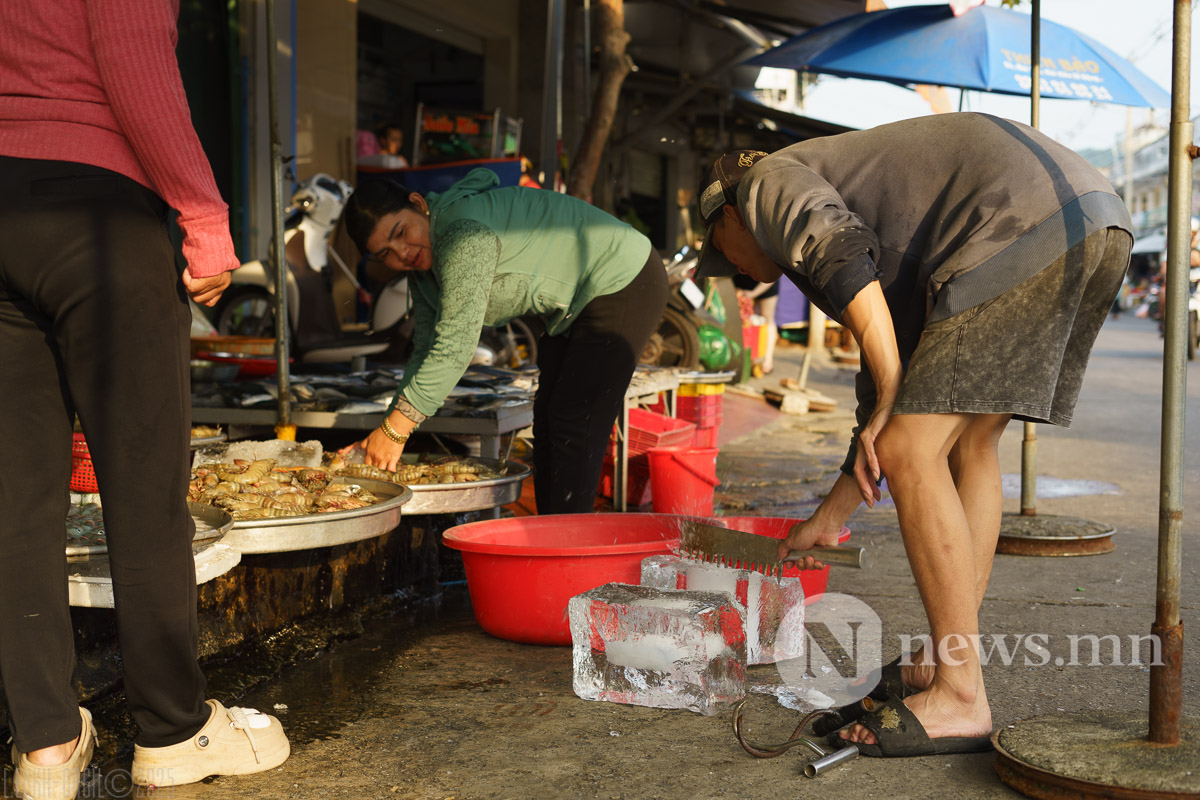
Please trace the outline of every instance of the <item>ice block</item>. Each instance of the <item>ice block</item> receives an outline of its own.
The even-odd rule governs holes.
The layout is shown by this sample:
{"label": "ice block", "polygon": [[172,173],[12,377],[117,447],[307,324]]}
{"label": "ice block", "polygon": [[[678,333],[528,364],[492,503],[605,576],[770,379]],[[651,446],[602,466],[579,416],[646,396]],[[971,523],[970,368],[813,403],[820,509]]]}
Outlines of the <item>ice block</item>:
{"label": "ice block", "polygon": [[771,664],[803,655],[804,639],[804,592],[799,577],[767,577],[753,570],[741,570],[679,558],[673,555],[655,555],[642,560],[641,585],[665,589],[721,591],[729,593],[744,611],[747,642],[747,664]]}
{"label": "ice block", "polygon": [[724,592],[684,591],[611,583],[572,598],[568,607],[573,642],[574,692],[582,698],[663,708],[682,708],[712,716],[744,696],[746,642],[742,609]]}

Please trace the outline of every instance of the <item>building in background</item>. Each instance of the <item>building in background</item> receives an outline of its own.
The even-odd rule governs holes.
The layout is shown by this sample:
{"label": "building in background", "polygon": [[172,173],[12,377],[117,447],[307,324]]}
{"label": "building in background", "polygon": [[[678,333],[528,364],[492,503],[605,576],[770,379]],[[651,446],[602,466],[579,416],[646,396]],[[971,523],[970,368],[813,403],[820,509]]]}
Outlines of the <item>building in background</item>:
{"label": "building in background", "polygon": [[[235,243],[243,260],[266,257],[272,232],[266,59],[277,57],[279,128],[282,150],[297,181],[318,172],[354,181],[357,133],[389,120],[405,124],[406,156],[412,161],[418,105],[490,114],[496,110],[523,123],[521,150],[543,174],[567,169],[586,125],[597,74],[596,49],[585,9],[600,0],[443,0],[433,4],[416,0],[276,0],[275,48],[265,32],[266,0],[234,0],[219,4],[187,0],[181,4],[179,59],[194,120],[230,209]],[[841,131],[843,127],[814,121],[765,100],[790,102],[787,91],[756,89],[759,70],[737,66],[741,60],[796,33],[863,9],[866,0],[794,0],[783,6],[771,0],[732,0],[723,6],[650,1],[625,3],[628,52],[636,68],[624,82],[616,120],[591,200],[611,211],[619,201],[633,205],[660,250],[672,251],[695,235],[688,209],[699,168],[718,153],[735,148],[775,149],[798,140]],[[562,21],[562,49],[547,60],[549,7]],[[546,109],[551,109],[549,138],[545,134]],[[545,141],[558,142],[545,154]]]}

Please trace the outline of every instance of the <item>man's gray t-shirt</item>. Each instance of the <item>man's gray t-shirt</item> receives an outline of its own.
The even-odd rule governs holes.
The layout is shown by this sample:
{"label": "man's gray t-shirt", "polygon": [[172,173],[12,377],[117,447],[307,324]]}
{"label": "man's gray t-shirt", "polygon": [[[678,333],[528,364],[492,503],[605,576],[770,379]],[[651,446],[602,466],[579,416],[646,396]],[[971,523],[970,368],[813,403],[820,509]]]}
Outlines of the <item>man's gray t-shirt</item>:
{"label": "man's gray t-shirt", "polygon": [[[761,248],[814,303],[838,321],[854,296],[872,280],[879,279],[893,320],[901,359],[908,362],[926,324],[961,312],[996,297],[1036,274],[1092,233],[1111,226],[1133,232],[1129,213],[1109,182],[1079,155],[1026,125],[984,114],[955,113],[908,120],[874,128],[805,141],[773,153],[754,164],[738,185],[738,206]],[[860,377],[860,416],[873,406],[873,389],[865,369]]]}

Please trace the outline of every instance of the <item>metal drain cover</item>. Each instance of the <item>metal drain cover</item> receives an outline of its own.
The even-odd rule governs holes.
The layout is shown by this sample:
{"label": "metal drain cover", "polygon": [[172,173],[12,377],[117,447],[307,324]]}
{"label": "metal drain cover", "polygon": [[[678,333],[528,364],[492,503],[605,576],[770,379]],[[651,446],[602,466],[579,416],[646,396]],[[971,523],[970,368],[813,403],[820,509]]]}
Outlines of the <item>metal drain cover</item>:
{"label": "metal drain cover", "polygon": [[1111,552],[1116,548],[1111,538],[1116,529],[1107,524],[1075,517],[1044,514],[1028,516],[1012,513],[1004,513],[996,552],[1003,554],[1043,556],[1077,556],[1101,554]]}

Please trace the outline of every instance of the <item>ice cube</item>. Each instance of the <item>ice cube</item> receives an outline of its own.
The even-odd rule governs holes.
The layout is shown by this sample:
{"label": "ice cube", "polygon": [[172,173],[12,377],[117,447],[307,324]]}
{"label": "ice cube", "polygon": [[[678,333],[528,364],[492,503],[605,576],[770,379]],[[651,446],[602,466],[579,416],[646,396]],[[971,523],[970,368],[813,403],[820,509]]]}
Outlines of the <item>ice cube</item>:
{"label": "ice cube", "polygon": [[798,576],[768,577],[755,571],[729,568],[715,564],[683,559],[672,554],[647,557],[642,563],[641,581],[643,586],[708,591],[723,591],[729,593],[744,610],[747,642],[747,663],[751,665],[775,663],[803,655],[804,641],[804,591]]}
{"label": "ice cube", "polygon": [[670,589],[685,588],[679,585],[681,572],[679,565],[683,562],[678,556],[666,554],[664,555],[654,555],[644,558],[641,564],[641,573],[640,584],[644,586],[662,589]]}
{"label": "ice cube", "polygon": [[574,692],[581,698],[664,708],[682,708],[708,715],[716,714],[743,696],[746,667],[742,610],[727,594],[698,591],[680,591],[611,583],[572,598],[568,605],[573,644]]}

